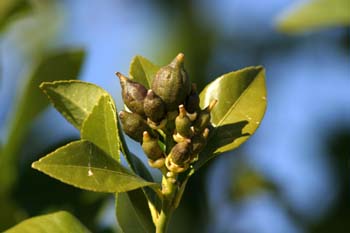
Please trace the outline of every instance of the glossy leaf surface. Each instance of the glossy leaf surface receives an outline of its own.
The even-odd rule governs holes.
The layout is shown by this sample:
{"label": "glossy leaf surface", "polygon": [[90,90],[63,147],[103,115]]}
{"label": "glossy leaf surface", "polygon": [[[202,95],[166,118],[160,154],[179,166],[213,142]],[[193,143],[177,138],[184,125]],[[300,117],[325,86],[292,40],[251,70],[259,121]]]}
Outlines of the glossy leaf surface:
{"label": "glossy leaf surface", "polygon": [[129,73],[131,79],[142,84],[143,85],[147,88],[150,88],[153,79],[156,73],[159,69],[159,67],[155,65],[147,59],[141,56],[135,56],[131,62],[130,67]]}
{"label": "glossy leaf surface", "polygon": [[80,233],[86,233],[91,232],[87,228],[80,223],[79,220],[69,213],[64,211],[60,211],[51,214],[43,215],[35,217],[28,219],[5,231],[5,233],[65,233],[69,232]]}
{"label": "glossy leaf surface", "polygon": [[48,83],[42,83],[40,86],[58,111],[72,124],[78,129],[80,130],[84,121],[89,115],[92,111],[95,105],[97,105],[101,97],[108,94],[105,90],[93,84],[85,82],[79,81],[72,80],[68,81],[59,81]]}
{"label": "glossy leaf surface", "polygon": [[108,96],[104,95],[100,99],[98,103],[94,108],[83,124],[81,132],[81,138],[92,142],[106,153],[119,162],[119,141],[117,125],[116,112],[114,104],[112,99]]}
{"label": "glossy leaf surface", "polygon": [[253,134],[260,124],[265,112],[266,103],[265,73],[263,67],[250,67],[223,75],[207,85],[200,95],[202,109],[206,106],[214,99],[219,100],[211,113],[211,121],[214,127],[210,131],[208,142],[206,148],[200,155],[200,159],[196,164],[196,168],[202,165],[208,160],[222,153],[236,148],[247,140]]}
{"label": "glossy leaf surface", "polygon": [[146,181],[130,172],[92,143],[88,141],[81,140],[70,143],[65,146],[60,148],[32,164],[32,167],[44,173],[65,183],[87,190],[99,192],[110,192],[115,193],[120,192],[124,192],[146,186],[154,185],[155,184]]}
{"label": "glossy leaf surface", "polygon": [[141,189],[130,191],[126,193],[121,193],[116,195],[116,214],[119,224],[125,233],[128,232],[151,233],[155,232],[155,228],[150,213],[145,195]]}
{"label": "glossy leaf surface", "polygon": [[279,30],[289,33],[296,33],[303,32],[309,30],[319,29],[327,27],[342,26],[350,25],[350,4],[349,0],[312,0],[301,4],[297,3],[299,5],[293,5],[280,15],[279,20],[277,25]]}

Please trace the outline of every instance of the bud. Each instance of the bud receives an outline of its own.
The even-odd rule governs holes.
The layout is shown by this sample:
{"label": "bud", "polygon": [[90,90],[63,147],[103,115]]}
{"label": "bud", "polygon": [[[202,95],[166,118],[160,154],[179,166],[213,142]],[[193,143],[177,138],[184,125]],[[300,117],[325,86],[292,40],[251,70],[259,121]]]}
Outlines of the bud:
{"label": "bud", "polygon": [[148,90],[147,94],[144,100],[144,111],[146,116],[152,121],[156,123],[159,123],[165,116],[166,112],[165,108],[165,104],[163,100],[157,95],[155,94],[153,90],[149,89],[151,90]]}
{"label": "bud", "polygon": [[140,115],[143,116],[145,115],[144,108],[144,100],[146,96],[147,92],[147,89],[141,84],[134,81],[130,80],[120,73],[118,71],[116,74],[119,78],[122,89],[122,96],[124,103],[131,111]]}
{"label": "bud", "polygon": [[217,100],[215,99],[211,101],[208,107],[201,111],[199,115],[194,123],[195,132],[198,133],[204,132],[202,131],[206,128],[207,128],[210,123],[210,113],[212,109],[213,109],[217,102]]}
{"label": "bud", "polygon": [[164,154],[160,147],[156,138],[152,138],[148,132],[146,131],[143,132],[143,137],[142,148],[145,153],[149,159],[155,161],[161,158],[164,158]]}
{"label": "bud", "polygon": [[131,113],[123,111],[119,112],[119,117],[121,121],[122,127],[124,131],[128,136],[136,141],[141,142],[142,142],[143,134],[144,131],[151,132],[151,130],[144,119],[139,115],[135,113]]}
{"label": "bud", "polygon": [[190,95],[187,97],[186,104],[186,109],[188,113],[192,114],[200,110],[199,103],[200,103],[200,99],[198,94],[197,92],[197,88],[195,84],[192,84],[192,87]]}
{"label": "bud", "polygon": [[182,136],[186,138],[188,138],[192,137],[193,133],[192,129],[191,131],[191,126],[192,122],[191,121],[187,115],[187,113],[184,107],[184,105],[180,105],[179,108],[179,115],[176,117],[175,122],[176,131]]}
{"label": "bud", "polygon": [[184,68],[184,55],[180,52],[173,61],[168,65],[161,68],[157,73],[155,77],[152,82],[152,89],[165,103],[166,107],[168,111],[176,110],[179,105],[184,103],[191,90],[191,86],[189,78]]}
{"label": "bud", "polygon": [[182,166],[189,162],[191,154],[191,140],[188,139],[188,140],[178,143],[173,147],[169,154],[169,158],[174,164]]}

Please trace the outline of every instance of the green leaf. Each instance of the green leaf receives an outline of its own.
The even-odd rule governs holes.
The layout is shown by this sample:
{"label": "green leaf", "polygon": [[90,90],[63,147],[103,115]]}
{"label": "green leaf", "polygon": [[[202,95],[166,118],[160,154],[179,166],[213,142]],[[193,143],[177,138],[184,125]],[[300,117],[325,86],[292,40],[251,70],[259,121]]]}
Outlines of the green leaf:
{"label": "green leaf", "polygon": [[32,167],[44,173],[65,183],[87,190],[99,192],[109,192],[113,193],[124,192],[146,186],[157,185],[154,183],[148,182],[130,172],[92,143],[88,141],[82,140],[70,143],[65,146],[60,148],[32,164]]}
{"label": "green leaf", "polygon": [[116,214],[118,222],[120,226],[124,232],[152,233],[155,232],[155,229],[149,209],[145,195],[141,189],[135,189],[137,190],[130,191],[126,193],[121,193],[116,195]]}
{"label": "green leaf", "polygon": [[4,232],[5,233],[65,233],[69,232],[80,233],[86,233],[91,232],[87,228],[80,223],[79,220],[69,213],[64,211],[61,211],[53,213],[39,216],[28,219],[20,223]]}
{"label": "green leaf", "polygon": [[314,30],[323,28],[328,27],[341,26],[345,26],[350,25],[350,4],[349,0],[313,0],[303,3],[304,4],[293,5],[290,7],[280,15],[277,24],[278,29],[284,32],[291,33],[298,33],[310,30]]}
{"label": "green leaf", "polygon": [[68,81],[57,81],[49,83],[46,82],[41,84],[40,86],[58,111],[72,124],[78,129],[80,130],[84,121],[89,115],[92,111],[95,105],[97,105],[99,101],[102,96],[109,95],[106,91],[99,87],[93,84],[85,82],[73,80]]}
{"label": "green leaf", "polygon": [[213,109],[211,113],[211,120],[213,127],[210,131],[207,145],[205,149],[200,155],[200,159],[195,165],[197,169],[210,159],[222,153],[236,148],[243,143],[253,134],[260,124],[265,112],[266,104],[265,71],[263,67],[250,67],[223,75],[207,85],[200,95],[202,109],[206,106],[214,99],[218,100],[217,104]]}
{"label": "green leaf", "polygon": [[92,142],[106,153],[119,162],[119,139],[118,134],[116,114],[116,110],[113,101],[110,96],[102,96],[99,101],[97,105],[96,104],[91,113],[84,122],[82,126],[81,133],[81,138]]}
{"label": "green leaf", "polygon": [[9,21],[17,15],[31,8],[31,7],[28,2],[29,1],[21,0],[6,0],[4,1],[0,1],[0,33],[5,28]]}
{"label": "green leaf", "polygon": [[25,83],[17,94],[18,98],[14,104],[15,107],[11,119],[7,142],[4,146],[1,154],[0,165],[0,186],[2,187],[0,192],[5,192],[10,187],[16,176],[16,166],[18,150],[21,146],[24,136],[32,120],[48,105],[48,101],[43,96],[38,86],[44,81],[51,81],[61,79],[72,79],[77,78],[85,55],[84,51],[80,50],[67,50],[48,54],[43,58],[28,76]]}
{"label": "green leaf", "polygon": [[151,62],[145,58],[141,56],[135,56],[132,60],[130,65],[129,74],[131,79],[142,84],[143,85],[147,88],[150,88],[153,79],[155,75],[159,69],[159,67],[155,65]]}

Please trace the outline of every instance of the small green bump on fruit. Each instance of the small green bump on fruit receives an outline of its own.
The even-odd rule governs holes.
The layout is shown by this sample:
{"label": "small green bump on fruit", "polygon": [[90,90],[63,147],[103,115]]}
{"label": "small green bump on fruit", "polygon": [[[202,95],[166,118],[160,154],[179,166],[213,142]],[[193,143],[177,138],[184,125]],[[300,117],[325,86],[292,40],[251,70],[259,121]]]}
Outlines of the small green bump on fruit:
{"label": "small green bump on fruit", "polygon": [[202,134],[194,136],[192,139],[192,154],[195,155],[199,154],[204,148],[207,142],[207,140],[209,133],[209,129],[207,128],[205,128]]}
{"label": "small green bump on fruit", "polygon": [[201,111],[197,117],[196,121],[194,122],[194,126],[196,134],[204,132],[202,131],[209,126],[211,118],[210,115],[210,113],[215,106],[217,102],[218,101],[214,99],[209,103],[208,107]]}
{"label": "small green bump on fruit", "polygon": [[119,78],[122,90],[122,96],[124,104],[133,112],[143,116],[145,115],[144,108],[144,100],[147,94],[147,89],[141,84],[136,82],[129,79],[125,76],[118,72],[116,74]]}
{"label": "small green bump on fruit", "polygon": [[158,143],[158,139],[156,138],[152,138],[150,134],[146,131],[143,132],[143,137],[142,148],[145,153],[147,157],[153,161],[160,159],[165,157],[163,152],[160,147]]}
{"label": "small green bump on fruit", "polygon": [[176,117],[175,122],[176,131],[182,136],[188,138],[192,137],[193,133],[193,132],[191,129],[192,123],[188,116],[186,111],[184,105],[180,105],[179,108],[179,115]]}
{"label": "small green bump on fruit", "polygon": [[160,68],[152,82],[152,89],[165,103],[167,110],[170,111],[176,110],[179,105],[184,103],[188,95],[190,94],[191,88],[190,80],[184,68],[184,54],[179,53],[172,62],[168,65]]}
{"label": "small green bump on fruit", "polygon": [[166,113],[165,104],[163,100],[157,95],[155,93],[153,90],[149,89],[147,92],[147,94],[144,100],[144,111],[146,116],[152,121],[156,123],[158,123],[165,117]]}
{"label": "small green bump on fruit", "polygon": [[141,142],[142,142],[143,137],[143,133],[144,131],[151,132],[151,128],[147,125],[146,121],[139,115],[135,113],[125,112],[127,111],[121,111],[119,114],[119,119],[120,117],[122,127],[124,131],[128,136],[136,141]]}

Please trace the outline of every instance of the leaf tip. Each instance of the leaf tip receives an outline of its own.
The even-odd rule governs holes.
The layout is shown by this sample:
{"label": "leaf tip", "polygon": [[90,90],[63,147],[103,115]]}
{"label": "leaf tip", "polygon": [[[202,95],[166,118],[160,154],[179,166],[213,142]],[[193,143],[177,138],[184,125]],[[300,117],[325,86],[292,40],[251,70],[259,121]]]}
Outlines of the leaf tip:
{"label": "leaf tip", "polygon": [[257,72],[257,74],[263,74],[261,75],[265,76],[266,70],[264,66],[262,65],[258,65],[254,67],[253,67]]}
{"label": "leaf tip", "polygon": [[31,168],[38,170],[38,165],[39,161],[36,161],[31,164]]}

